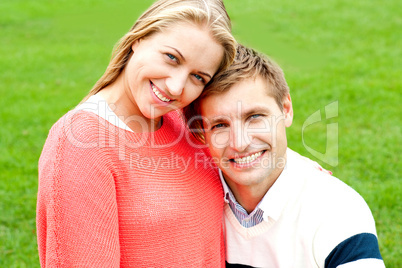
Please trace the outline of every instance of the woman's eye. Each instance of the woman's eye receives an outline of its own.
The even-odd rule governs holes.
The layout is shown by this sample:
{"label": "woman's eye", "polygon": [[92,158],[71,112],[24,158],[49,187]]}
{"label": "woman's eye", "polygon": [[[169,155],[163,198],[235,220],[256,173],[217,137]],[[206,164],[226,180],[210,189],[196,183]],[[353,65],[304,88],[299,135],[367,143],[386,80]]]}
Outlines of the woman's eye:
{"label": "woman's eye", "polygon": [[201,82],[204,83],[205,81],[200,75],[194,74],[194,77]]}
{"label": "woman's eye", "polygon": [[177,62],[179,60],[173,55],[168,53],[166,54],[169,58],[170,59]]}

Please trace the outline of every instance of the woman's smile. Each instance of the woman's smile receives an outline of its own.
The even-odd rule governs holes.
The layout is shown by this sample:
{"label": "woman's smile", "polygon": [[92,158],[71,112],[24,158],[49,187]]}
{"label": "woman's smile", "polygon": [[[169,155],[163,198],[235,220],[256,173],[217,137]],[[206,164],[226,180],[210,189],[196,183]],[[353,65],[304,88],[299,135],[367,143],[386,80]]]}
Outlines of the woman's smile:
{"label": "woman's smile", "polygon": [[154,93],[154,94],[160,101],[168,103],[169,102],[173,101],[173,100],[167,97],[166,94],[161,91],[151,82],[150,82],[152,90]]}

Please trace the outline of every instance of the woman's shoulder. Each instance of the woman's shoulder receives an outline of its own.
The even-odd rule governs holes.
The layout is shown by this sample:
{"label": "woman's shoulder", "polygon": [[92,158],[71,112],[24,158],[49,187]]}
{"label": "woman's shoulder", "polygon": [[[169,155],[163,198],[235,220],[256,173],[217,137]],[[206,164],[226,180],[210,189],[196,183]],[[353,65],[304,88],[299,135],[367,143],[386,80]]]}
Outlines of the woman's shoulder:
{"label": "woman's shoulder", "polygon": [[103,124],[99,124],[105,120],[103,119],[94,113],[89,111],[78,109],[73,109],[68,112],[56,122],[57,125],[57,122],[61,123],[61,124],[63,128],[70,127],[80,128],[80,130],[85,131],[93,131],[92,126],[105,125]]}
{"label": "woman's shoulder", "polygon": [[87,111],[79,110],[71,110],[61,117],[51,128],[49,132],[49,136],[56,135],[60,136],[73,135],[84,136],[88,137],[88,135],[98,132],[99,128],[105,127],[103,121],[100,117],[93,113]]}
{"label": "woman's shoulder", "polygon": [[106,128],[105,127],[101,119],[96,115],[90,112],[75,110],[71,110],[59,119],[51,128],[49,132],[43,148],[42,155],[44,155],[50,152],[51,154],[62,151],[70,151],[72,150],[77,151],[99,147],[100,137]]}

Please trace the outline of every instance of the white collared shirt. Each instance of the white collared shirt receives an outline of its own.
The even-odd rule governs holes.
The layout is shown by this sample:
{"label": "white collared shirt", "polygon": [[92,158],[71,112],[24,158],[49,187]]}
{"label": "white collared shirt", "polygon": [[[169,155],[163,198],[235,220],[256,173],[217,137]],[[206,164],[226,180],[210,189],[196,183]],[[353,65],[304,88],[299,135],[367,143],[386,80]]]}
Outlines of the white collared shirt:
{"label": "white collared shirt", "polygon": [[[264,220],[268,222],[268,216],[275,220],[279,217],[282,209],[286,200],[286,195],[279,195],[278,191],[275,190],[282,187],[280,185],[284,184],[284,177],[289,176],[287,170],[287,164],[284,169],[276,181],[271,187],[272,190],[268,191],[252,212],[249,215],[246,210],[238,203],[231,190],[227,184],[224,178],[223,174],[221,170],[219,170],[220,179],[223,186],[224,192],[224,199],[225,203],[228,203],[230,207],[236,218],[243,227],[249,228],[254,226],[258,224]],[[271,200],[275,200],[275,205],[272,205]],[[281,202],[277,203],[279,199]]]}

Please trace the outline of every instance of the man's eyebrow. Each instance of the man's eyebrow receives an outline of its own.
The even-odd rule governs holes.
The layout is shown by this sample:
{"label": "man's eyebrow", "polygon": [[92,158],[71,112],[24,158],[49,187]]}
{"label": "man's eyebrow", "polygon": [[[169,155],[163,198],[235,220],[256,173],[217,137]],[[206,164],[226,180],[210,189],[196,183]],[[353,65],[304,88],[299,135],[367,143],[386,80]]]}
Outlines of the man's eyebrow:
{"label": "man's eyebrow", "polygon": [[254,114],[259,113],[263,112],[262,111],[262,109],[257,108],[253,108],[248,110],[243,111],[242,115],[241,113],[242,117],[247,117]]}
{"label": "man's eyebrow", "polygon": [[229,118],[228,116],[214,116],[214,117],[210,119],[205,117],[204,118],[204,126],[206,122],[209,125],[214,125],[218,123],[225,122],[230,119]]}
{"label": "man's eyebrow", "polygon": [[271,114],[271,110],[266,106],[257,106],[259,107],[254,107],[248,110],[246,110],[241,113],[241,117],[244,118],[246,118],[252,115],[257,114]]}
{"label": "man's eyebrow", "polygon": [[[175,48],[170,46],[165,46],[172,49],[176,51],[183,60],[184,61],[186,61],[185,57],[183,55],[179,50]],[[212,79],[212,75],[209,74],[201,71],[199,71],[197,72],[203,75],[207,76],[211,79]]]}

